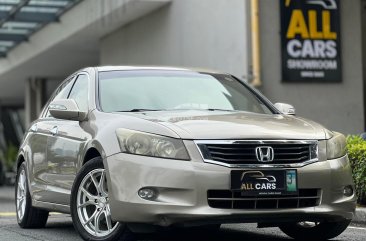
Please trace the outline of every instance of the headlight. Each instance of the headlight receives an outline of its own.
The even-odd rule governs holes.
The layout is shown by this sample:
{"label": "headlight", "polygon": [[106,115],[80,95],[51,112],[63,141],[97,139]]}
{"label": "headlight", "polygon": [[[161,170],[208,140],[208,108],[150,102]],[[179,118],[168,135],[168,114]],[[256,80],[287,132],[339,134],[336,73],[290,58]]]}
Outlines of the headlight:
{"label": "headlight", "polygon": [[341,157],[345,155],[346,155],[347,151],[346,144],[346,139],[344,135],[340,133],[334,132],[333,131],[333,135],[331,139],[327,140],[326,144],[327,152],[327,159],[333,159]]}
{"label": "headlight", "polygon": [[190,159],[182,140],[163,136],[136,131],[121,128],[116,130],[116,134],[118,139],[121,151],[126,153],[140,155],[156,157],[173,159],[188,160]]}

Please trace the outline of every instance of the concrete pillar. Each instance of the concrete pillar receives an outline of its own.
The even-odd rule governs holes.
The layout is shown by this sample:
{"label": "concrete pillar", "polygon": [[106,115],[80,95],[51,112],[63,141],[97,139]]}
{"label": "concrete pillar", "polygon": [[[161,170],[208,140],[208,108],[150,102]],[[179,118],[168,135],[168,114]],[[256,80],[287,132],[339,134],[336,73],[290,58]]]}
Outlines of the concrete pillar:
{"label": "concrete pillar", "polygon": [[25,127],[27,128],[29,127],[31,122],[38,118],[42,110],[42,109],[44,102],[44,96],[45,84],[46,80],[43,78],[30,78],[26,81],[25,88]]}

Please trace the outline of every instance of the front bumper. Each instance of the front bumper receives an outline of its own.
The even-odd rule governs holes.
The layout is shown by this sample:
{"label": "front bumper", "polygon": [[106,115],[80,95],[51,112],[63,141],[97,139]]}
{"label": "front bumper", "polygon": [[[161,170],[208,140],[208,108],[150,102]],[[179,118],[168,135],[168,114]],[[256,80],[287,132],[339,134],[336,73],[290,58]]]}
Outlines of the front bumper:
{"label": "front bumper", "polygon": [[[234,169],[215,165],[204,163],[198,152],[190,151],[191,161],[179,161],[133,155],[121,153],[110,156],[103,161],[107,171],[108,185],[110,196],[110,205],[113,220],[128,223],[143,223],[164,226],[175,225],[196,225],[214,223],[270,222],[319,221],[325,220],[330,221],[353,218],[356,204],[356,196],[345,197],[343,193],[344,186],[353,185],[350,167],[347,156],[337,159],[314,163],[298,169],[298,188],[312,188],[321,189],[321,200],[319,205],[315,207],[283,209],[266,209],[262,210],[254,209],[224,209],[212,208],[208,205],[207,190],[230,190],[230,172]],[[138,190],[144,187],[153,187],[159,192],[158,198],[154,201],[144,200],[138,196]]]}

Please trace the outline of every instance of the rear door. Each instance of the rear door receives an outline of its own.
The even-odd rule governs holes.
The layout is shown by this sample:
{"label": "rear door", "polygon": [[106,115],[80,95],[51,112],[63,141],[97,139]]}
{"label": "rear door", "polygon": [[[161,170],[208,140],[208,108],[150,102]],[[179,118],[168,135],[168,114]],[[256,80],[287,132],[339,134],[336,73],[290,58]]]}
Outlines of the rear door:
{"label": "rear door", "polygon": [[[80,156],[88,138],[89,134],[84,130],[83,126],[84,122],[69,120],[52,119],[51,123],[52,127],[52,133],[48,140],[48,148],[47,152],[48,164],[48,176],[49,190],[52,194],[52,202],[65,205],[69,205],[71,190],[72,186],[77,173]],[[68,98],[70,99],[74,99],[81,111],[88,112],[88,102],[89,80],[88,76],[85,74],[79,74],[76,79]]]}
{"label": "rear door", "polygon": [[33,193],[33,197],[35,200],[44,201],[46,200],[47,192],[47,168],[48,170],[46,154],[47,150],[47,140],[49,132],[49,124],[47,120],[43,118],[33,123],[29,131],[28,143],[30,152],[30,172],[33,174],[30,177],[31,189]]}

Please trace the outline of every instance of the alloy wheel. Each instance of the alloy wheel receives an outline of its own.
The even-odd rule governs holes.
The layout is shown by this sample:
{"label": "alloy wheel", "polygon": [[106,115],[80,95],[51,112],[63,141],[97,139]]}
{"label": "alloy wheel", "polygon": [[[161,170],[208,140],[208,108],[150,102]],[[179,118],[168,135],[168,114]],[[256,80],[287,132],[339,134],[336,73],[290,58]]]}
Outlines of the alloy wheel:
{"label": "alloy wheel", "polygon": [[105,173],[105,169],[96,169],[89,172],[83,179],[78,189],[76,205],[77,205],[77,213],[80,221],[85,230],[90,234],[96,237],[104,237],[110,234],[118,227],[119,223],[111,221],[111,213],[109,203],[109,198],[106,177]]}
{"label": "alloy wheel", "polygon": [[26,182],[26,176],[24,168],[20,173],[18,177],[17,190],[17,196],[16,205],[17,215],[19,220],[22,220],[24,216],[26,205],[26,191],[27,187]]}

